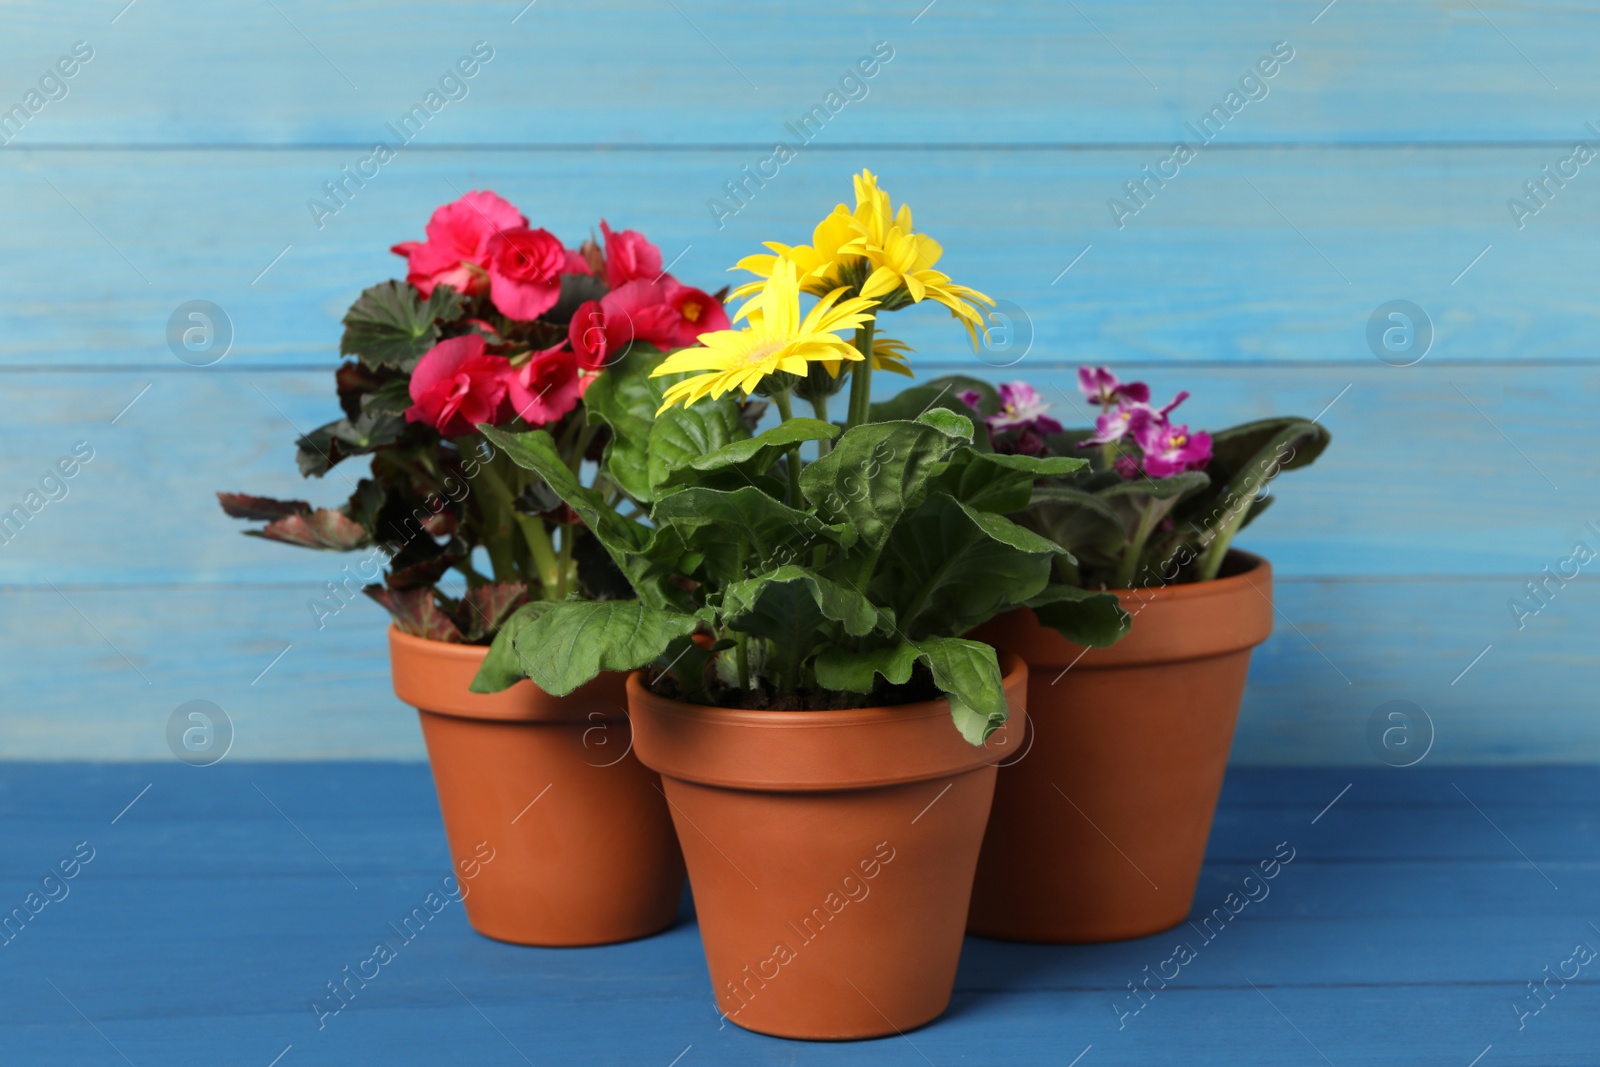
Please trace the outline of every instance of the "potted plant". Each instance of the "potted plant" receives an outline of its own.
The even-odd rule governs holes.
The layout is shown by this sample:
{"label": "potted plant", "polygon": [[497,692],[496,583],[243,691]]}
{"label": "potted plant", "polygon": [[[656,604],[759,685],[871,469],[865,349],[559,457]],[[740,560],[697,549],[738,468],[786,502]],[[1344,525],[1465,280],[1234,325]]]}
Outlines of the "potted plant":
{"label": "potted plant", "polygon": [[[1055,559],[1052,583],[1026,607],[994,619],[979,635],[1029,662],[1030,737],[1025,752],[1002,769],[974,889],[969,932],[1014,940],[1058,942],[1106,941],[1141,936],[1181,923],[1190,910],[1253,650],[1270,635],[1273,615],[1270,564],[1260,557],[1229,549],[1235,534],[1272,503],[1266,486],[1279,472],[1309,465],[1329,443],[1327,430],[1306,418],[1270,418],[1211,434],[1191,431],[1171,417],[1187,392],[1157,410],[1145,383],[1119,381],[1108,369],[1083,367],[1079,387],[1100,410],[1095,428],[1064,433],[1039,395],[1023,381],[1000,386],[1001,408],[986,417],[997,450],[1040,457],[1087,454],[1091,468],[1043,479],[1014,520],[1070,552]],[[1118,644],[1117,618],[1079,600],[1086,590],[1113,594],[1133,625]]]}
{"label": "potted plant", "polygon": [[[1005,517],[1029,503],[1035,479],[1079,471],[1084,460],[997,454],[951,387],[914,389],[878,406],[870,403],[873,368],[908,371],[905,347],[878,332],[881,313],[928,301],[942,304],[974,334],[987,298],[932,269],[940,251],[864,172],[856,178],[856,208],[841,205],[817,227],[812,246],[769,245],[774,254],[740,262],[761,277],[734,292],[750,298],[733,316],[738,327],[700,334],[703,346],[654,361],[633,355],[608,371],[618,383],[597,412],[614,429],[603,467],[638,503],[648,521],[628,516],[572,476],[549,432],[484,431],[511,459],[537,473],[585,522],[630,581],[637,599],[528,605],[506,627],[524,669],[548,693],[572,692],[603,672],[632,670],[627,693],[640,759],[660,772],[686,858],[717,1004],[736,1025],[768,1034],[815,1039],[861,1038],[903,1031],[937,1017],[950,999],[977,853],[992,791],[998,744],[1020,727],[1027,668],[962,633],[1042,591],[1062,548]],[[842,427],[826,421],[827,399],[850,383],[849,414]],[[794,399],[806,399],[819,418],[794,416]],[[755,432],[768,401],[779,421]]]}
{"label": "potted plant", "polygon": [[[475,930],[501,940],[540,945],[596,944],[645,936],[671,924],[681,894],[684,869],[658,779],[632,755],[622,675],[600,675],[576,692],[553,695],[520,678],[508,643],[491,644],[517,609],[576,597],[602,602],[630,594],[627,583],[573,511],[481,435],[479,424],[548,433],[559,460],[576,478],[586,456],[598,457],[610,433],[585,407],[614,389],[607,367],[628,352],[693,346],[695,333],[728,325],[718,300],[663,273],[659,251],[636,232],[601,226],[605,242],[571,250],[494,193],[474,191],[432,213],[424,240],[393,247],[408,262],[407,278],[367,288],[347,313],[335,386],[344,416],[298,439],[301,474],[318,478],[349,458],[370,456],[371,469],[341,508],[219,493],[228,515],[266,522],[254,535],[313,548],[365,553],[314,611],[319,626],[359,588],[392,615],[389,638],[395,692],[418,709],[454,863],[478,872],[465,908]],[[602,499],[620,499],[621,489],[601,476],[591,486]]]}

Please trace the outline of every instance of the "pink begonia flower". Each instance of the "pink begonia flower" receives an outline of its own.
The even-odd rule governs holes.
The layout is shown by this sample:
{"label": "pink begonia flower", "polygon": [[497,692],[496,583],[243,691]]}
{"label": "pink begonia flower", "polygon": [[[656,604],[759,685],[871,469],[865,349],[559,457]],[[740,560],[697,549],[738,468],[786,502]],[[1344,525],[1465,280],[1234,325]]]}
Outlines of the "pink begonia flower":
{"label": "pink begonia flower", "polygon": [[634,280],[659,281],[662,275],[662,256],[658,247],[633,230],[613,231],[602,218],[600,225],[604,239],[604,275],[607,287],[614,290]]}
{"label": "pink begonia flower", "polygon": [[725,310],[710,296],[665,276],[661,282],[638,280],[628,282],[595,301],[587,301],[575,310],[568,337],[582,369],[597,370],[615,362],[636,340],[665,349],[693,346],[699,334],[731,328]]}
{"label": "pink begonia flower", "polygon": [[528,361],[519,366],[509,366],[504,375],[508,388],[506,402],[510,412],[532,425],[548,424],[561,418],[574,409],[586,386],[594,378],[580,379],[575,352],[564,348],[564,343],[553,348],[534,353]]}
{"label": "pink begonia flower", "polygon": [[493,192],[473,190],[454,202],[436,209],[425,229],[427,240],[423,242],[409,241],[394,245],[391,251],[408,259],[407,281],[427,298],[438,284],[447,284],[464,295],[477,295],[489,290],[490,281],[488,267],[491,242],[503,231],[526,227],[526,220],[516,208]]}
{"label": "pink begonia flower", "polygon": [[1151,393],[1147,384],[1140,382],[1123,383],[1106,367],[1091,368],[1084,366],[1078,369],[1079,386],[1086,398],[1104,408],[1123,403],[1147,403]]}
{"label": "pink begonia flower", "polygon": [[427,423],[445,437],[476,433],[478,423],[495,423],[501,421],[508,388],[506,377],[511,365],[504,357],[487,354],[483,337],[474,333],[442,341],[423,355],[412,374],[408,389],[414,404],[404,413],[407,421]]}
{"label": "pink begonia flower", "polygon": [[503,229],[491,238],[487,267],[492,302],[501,313],[515,320],[532,321],[556,304],[561,292],[560,276],[568,266],[568,253],[560,241],[546,230],[520,227]]}

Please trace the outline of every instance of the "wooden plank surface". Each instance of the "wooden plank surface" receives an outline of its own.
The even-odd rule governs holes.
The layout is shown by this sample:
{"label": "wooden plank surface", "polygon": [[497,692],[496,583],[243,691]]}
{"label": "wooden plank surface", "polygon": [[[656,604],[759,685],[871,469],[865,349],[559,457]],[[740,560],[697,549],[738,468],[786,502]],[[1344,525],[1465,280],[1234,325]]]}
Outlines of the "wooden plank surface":
{"label": "wooden plank surface", "polygon": [[122,15],[112,2],[72,11],[38,0],[8,6],[8,64],[16,97],[80,38],[93,44],[96,56],[70,83],[67,99],[44,106],[17,143],[340,143],[364,147],[415,102],[479,39],[494,48],[494,58],[430,119],[418,140],[434,143],[745,143],[765,148],[828,93],[875,42],[886,42],[894,56],[823,129],[832,143],[1169,142],[1225,96],[1276,42],[1287,42],[1295,57],[1227,127],[1226,138],[1244,143],[1286,141],[1548,140],[1565,144],[1581,134],[1600,83],[1589,49],[1600,23],[1594,3],[1396,4],[1370,0],[1233,1],[1195,7],[1149,2],[983,2],[811,3],[779,23],[768,8],[719,0],[662,4],[638,0],[451,5],[363,0],[316,4],[288,0],[221,12],[197,0],[134,7]]}
{"label": "wooden plank surface", "polygon": [[[235,331],[224,365],[328,364],[337,350],[340,317],[362,288],[402,271],[389,245],[421,235],[431,209],[473,188],[494,188],[571,244],[593,231],[600,218],[639,228],[659,244],[681,278],[713,290],[733,277],[726,268],[770,239],[801,244],[835,203],[851,199],[849,175],[867,165],[945,247],[940,269],[1014,306],[1032,341],[988,354],[988,363],[1029,367],[1035,361],[1381,364],[1367,344],[1367,320],[1387,300],[1411,299],[1430,315],[1436,338],[1424,363],[1587,362],[1599,317],[1586,281],[1600,270],[1600,252],[1587,236],[1600,221],[1600,181],[1572,180],[1520,229],[1506,203],[1556,158],[1540,146],[1242,148],[1201,155],[1119,227],[1107,201],[1134,204],[1124,186],[1161,157],[1146,147],[857,148],[803,154],[729,217],[707,207],[750,157],[737,149],[504,151],[459,148],[406,154],[387,167],[318,228],[306,204],[348,159],[336,149],[33,150],[9,155],[0,174],[0,213],[14,254],[0,262],[0,284],[13,294],[0,340],[0,366],[148,366],[188,372],[167,346],[166,323],[181,302],[205,298],[223,307]],[[978,361],[943,313],[918,310],[893,316],[891,329],[929,359]],[[72,278],[72,285],[41,285],[44,278]]]}
{"label": "wooden plank surface", "polygon": [[[1579,942],[1600,945],[1594,921],[1599,771],[1578,768],[1231,771],[1196,900],[1198,918],[1238,887],[1246,869],[1287,840],[1295,851],[1268,893],[1208,942],[1187,927],[1114,946],[1032,946],[968,939],[950,1013],[906,1037],[843,1045],[784,1042],[743,1033],[714,1015],[693,913],[664,936],[587,951],[522,949],[481,939],[451,907],[320,1032],[309,1002],[440,879],[448,861],[425,767],[353,763],[255,765],[230,760],[205,770],[165,764],[0,764],[0,829],[8,843],[0,891],[20,901],[34,877],[85,840],[96,850],[65,898],[50,905],[6,947],[0,985],[10,1009],[0,1020],[8,1062],[218,1063],[458,1062],[469,1055],[487,1062],[745,1064],[965,1063],[1003,1065],[1118,1063],[1327,1063],[1568,1064],[1591,1064],[1600,1006],[1591,976],[1570,982],[1520,1029],[1512,1004]],[[1185,939],[1197,957],[1134,1016],[1113,1007]]]}

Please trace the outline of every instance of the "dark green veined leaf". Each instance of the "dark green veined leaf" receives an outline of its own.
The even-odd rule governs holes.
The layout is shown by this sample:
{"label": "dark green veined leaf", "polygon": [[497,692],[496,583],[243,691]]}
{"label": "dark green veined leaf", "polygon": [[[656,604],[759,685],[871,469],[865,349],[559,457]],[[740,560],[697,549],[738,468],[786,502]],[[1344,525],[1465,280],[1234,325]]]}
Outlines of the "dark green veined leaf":
{"label": "dark green veined leaf", "polygon": [[602,459],[602,468],[630,497],[647,504],[653,498],[647,474],[648,440],[668,379],[653,379],[649,376],[662,357],[660,351],[642,343],[636,343],[620,359],[606,367],[584,393],[583,404],[592,421],[610,428],[611,434]]}
{"label": "dark green veined leaf", "polygon": [[805,442],[834,439],[841,432],[838,427],[814,419],[797,417],[786,421],[756,436],[731,441],[714,450],[694,457],[688,463],[671,469],[659,483],[663,489],[685,484],[706,484],[705,473],[733,470],[739,479],[752,483],[767,472],[776,461],[794,447]]}
{"label": "dark green veined leaf", "polygon": [[749,574],[803,558],[808,550],[819,544],[834,543],[839,533],[808,513],[791,508],[760,489],[748,486],[729,491],[695,486],[657,500],[650,515],[659,528],[676,536],[687,551],[703,554],[706,571],[722,582],[735,582]]}
{"label": "dark green veined leaf", "polygon": [[437,286],[425,302],[409,283],[390,280],[365,290],[343,318],[345,328],[340,347],[341,355],[355,355],[371,366],[392,366],[408,371],[441,337],[438,321],[450,322],[459,317],[463,306],[459,295],[447,286]]}
{"label": "dark green veined leaf", "polygon": [[1198,531],[1223,527],[1242,506],[1253,511],[1259,506],[1250,502],[1277,472],[1308,466],[1326,449],[1332,435],[1321,425],[1302,418],[1288,417],[1260,420],[1213,434],[1213,457],[1206,470],[1212,478],[1211,491],[1186,502],[1176,515]]}
{"label": "dark green veined leaf", "polygon": [[647,477],[652,495],[659,497],[666,480],[674,470],[685,467],[701,456],[714,453],[731,442],[748,439],[750,435],[732,394],[726,394],[716,401],[704,400],[689,407],[675,406],[660,413],[650,431],[648,440]]}
{"label": "dark green veined leaf", "polygon": [[879,551],[902,516],[915,510],[927,495],[931,482],[954,453],[971,443],[972,421],[940,409],[919,415],[917,420],[862,424],[841,434],[828,454],[805,468],[801,475],[801,490],[825,522],[844,526],[843,544],[849,549],[859,541],[868,553]]}
{"label": "dark green veined leaf", "polygon": [[976,509],[1006,513],[1016,511],[1026,506],[1032,498],[1035,481],[1041,478],[1065,477],[1086,468],[1088,461],[1070,456],[1044,457],[978,452],[974,448],[958,452],[936,482],[938,488]]}
{"label": "dark green veined leaf", "polygon": [[676,639],[691,635],[699,623],[694,615],[650,608],[636,600],[612,601],[572,601],[557,602],[518,628],[512,640],[521,670],[546,692],[557,696],[566,695],[604,671],[630,671],[656,661]]}
{"label": "dark green veined leaf", "polygon": [[879,612],[864,595],[801,566],[787,565],[761,575],[732,583],[724,592],[720,610],[724,623],[731,628],[774,640],[782,654],[784,646],[808,652],[819,639],[827,638],[824,622],[838,623],[846,635],[860,636],[870,633],[879,623]]}
{"label": "dark green veined leaf", "polygon": [[896,528],[886,545],[870,590],[874,602],[891,606],[907,638],[919,640],[932,633],[961,633],[1037,595],[1048,583],[1053,558],[1065,550],[1002,516],[973,510],[944,493],[936,493]]}
{"label": "dark green veined leaf", "polygon": [[340,461],[351,456],[365,454],[397,442],[407,426],[402,414],[367,410],[356,420],[342,419],[315,429],[297,440],[297,462],[301,474],[306,477],[320,477]]}
{"label": "dark green veined leaf", "polygon": [[1119,512],[1090,492],[1067,486],[1049,486],[1036,489],[1029,505],[1014,517],[1021,523],[1067,550],[1076,558],[1091,562],[1104,563],[1118,559],[1130,539],[1129,516]]}

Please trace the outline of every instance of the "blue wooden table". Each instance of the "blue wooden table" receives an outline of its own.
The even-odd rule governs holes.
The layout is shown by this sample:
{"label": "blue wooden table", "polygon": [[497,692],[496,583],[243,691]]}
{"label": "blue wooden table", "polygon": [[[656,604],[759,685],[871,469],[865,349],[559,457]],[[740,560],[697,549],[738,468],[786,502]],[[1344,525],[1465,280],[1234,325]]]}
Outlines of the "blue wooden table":
{"label": "blue wooden table", "polygon": [[[464,1064],[941,1064],[1317,1064],[1592,1065],[1600,1061],[1600,768],[1234,769],[1229,776],[1190,926],[1116,945],[1045,947],[968,939],[950,1012],[930,1026],[900,1037],[853,1044],[804,1044],[747,1034],[717,1016],[688,899],[681,924],[655,939],[589,950],[542,950],[499,944],[474,934],[454,902],[403,940],[395,928],[449,873],[436,799],[424,765],[369,763],[223,763],[205,769],[166,764],[0,763],[0,905],[18,909],[63,860],[75,877],[51,883],[51,899],[22,924],[13,918],[0,958],[0,1062],[8,1064]],[[384,939],[400,948],[336,1015],[313,1009]],[[1263,896],[1244,904],[1243,877],[1262,860],[1293,852]],[[1181,941],[1188,962],[1170,963]]]}

